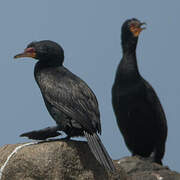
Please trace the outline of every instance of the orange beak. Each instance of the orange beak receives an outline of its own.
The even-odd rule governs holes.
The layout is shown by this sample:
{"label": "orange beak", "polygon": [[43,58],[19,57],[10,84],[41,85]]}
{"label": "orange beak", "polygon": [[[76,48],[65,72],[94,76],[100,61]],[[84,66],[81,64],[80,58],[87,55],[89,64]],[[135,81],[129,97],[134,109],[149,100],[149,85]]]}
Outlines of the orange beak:
{"label": "orange beak", "polygon": [[36,54],[35,49],[30,47],[31,48],[26,48],[23,53],[18,54],[14,56],[15,60],[17,58],[29,57],[34,58],[36,57]]}
{"label": "orange beak", "polygon": [[141,27],[142,25],[146,25],[146,24],[144,21],[142,24],[141,22],[138,26],[136,25],[132,25],[130,28],[131,33],[132,32],[135,37],[138,37],[141,31],[147,28],[145,27]]}

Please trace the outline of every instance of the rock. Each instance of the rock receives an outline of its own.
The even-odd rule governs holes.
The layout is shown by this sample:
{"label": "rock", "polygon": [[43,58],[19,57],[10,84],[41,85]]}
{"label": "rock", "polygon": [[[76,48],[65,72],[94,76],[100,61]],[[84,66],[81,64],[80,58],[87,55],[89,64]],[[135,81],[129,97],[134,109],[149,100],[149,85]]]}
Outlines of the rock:
{"label": "rock", "polygon": [[[88,146],[86,142],[78,141],[72,141],[54,140],[47,142],[42,142],[35,145],[31,145],[24,147],[20,149],[14,154],[12,156],[4,168],[0,180],[180,180],[180,174],[176,172],[172,171],[167,167],[162,166],[139,157],[129,157],[123,158],[119,160],[115,160],[114,163],[117,169],[117,174],[113,175],[104,170],[104,169],[96,160],[90,151]],[[16,144],[14,145],[6,145],[0,148],[0,167],[2,167],[12,152],[18,147],[19,147],[25,144]]]}
{"label": "rock", "polygon": [[[86,142],[78,141],[59,141],[55,140],[57,141],[52,141],[39,143],[35,145],[30,145],[22,148],[17,151],[10,159],[5,167],[2,173],[0,180],[94,180],[113,180],[117,179],[126,180],[126,176],[124,172],[121,167],[118,167],[117,174],[113,175],[104,170],[104,169],[96,160],[90,151],[88,146]],[[13,145],[6,145],[0,148],[0,155],[1,153],[0,162],[0,167],[2,167],[8,157],[14,150],[14,149],[23,144],[17,144]]]}
{"label": "rock", "polygon": [[159,165],[160,164],[150,162],[150,161],[136,156],[134,157],[126,157],[121,159],[117,161],[117,159],[115,162],[116,166],[122,167],[129,176],[128,180],[180,180],[180,174],[176,172],[170,170],[168,167]]}

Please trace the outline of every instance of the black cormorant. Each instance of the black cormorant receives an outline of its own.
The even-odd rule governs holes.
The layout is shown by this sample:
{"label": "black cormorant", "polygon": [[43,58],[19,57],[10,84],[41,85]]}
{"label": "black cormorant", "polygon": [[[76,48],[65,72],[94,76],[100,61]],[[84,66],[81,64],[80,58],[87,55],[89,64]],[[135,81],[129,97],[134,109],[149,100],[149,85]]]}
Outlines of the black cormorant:
{"label": "black cormorant", "polygon": [[137,64],[136,55],[136,47],[138,39],[139,34],[145,28],[141,26],[145,24],[136,19],[134,17],[133,19],[126,20],[122,26],[122,30],[121,35],[123,56],[117,69],[114,83],[112,89],[112,103],[117,122],[120,130],[124,138],[126,144],[128,148],[132,153],[132,155],[139,155],[143,157],[149,157],[152,155],[154,161],[162,165],[162,159],[164,155],[165,151],[165,144],[167,136],[167,123],[164,111],[158,98],[153,88],[147,81],[143,79],[139,72]]}
{"label": "black cormorant", "polygon": [[63,66],[64,56],[64,52],[61,46],[54,42],[47,40],[36,42],[30,43],[24,51],[24,52],[15,56],[15,58],[26,57],[31,57],[39,60],[35,66],[34,73],[35,79],[41,91],[46,107],[50,114],[56,122],[57,126],[51,127],[46,128],[41,130],[33,131],[22,134],[21,136],[26,136],[31,139],[39,139],[41,140],[57,136],[60,134],[58,131],[64,131],[67,135],[67,139],[76,136],[84,136],[87,138],[88,144],[92,152],[98,161],[107,169],[113,172],[115,171],[114,165],[111,159],[101,141],[97,133],[101,133],[100,115],[99,111],[98,104],[96,97],[92,91],[85,82],[71,72]]}

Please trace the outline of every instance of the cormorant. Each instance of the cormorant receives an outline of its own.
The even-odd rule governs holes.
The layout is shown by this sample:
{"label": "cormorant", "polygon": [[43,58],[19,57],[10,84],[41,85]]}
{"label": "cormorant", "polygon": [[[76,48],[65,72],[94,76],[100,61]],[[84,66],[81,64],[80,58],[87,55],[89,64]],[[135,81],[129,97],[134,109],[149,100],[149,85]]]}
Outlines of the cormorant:
{"label": "cormorant", "polygon": [[46,106],[48,111],[52,117],[56,122],[57,126],[51,127],[46,128],[41,130],[28,132],[21,135],[21,136],[25,136],[31,139],[36,139],[41,140],[57,136],[60,134],[58,131],[64,131],[67,135],[67,139],[76,136],[85,136],[89,145],[90,149],[98,161],[107,169],[115,173],[115,167],[110,157],[102,143],[97,133],[101,133],[100,115],[97,100],[95,95],[85,82],[78,77],[63,66],[64,56],[64,52],[61,46],[53,41],[47,40],[42,41],[30,43],[24,51],[24,52],[15,56],[14,58],[31,57],[39,60],[35,66],[34,73],[35,79],[39,87]]}
{"label": "cormorant", "polygon": [[164,111],[160,102],[157,95],[152,87],[147,81],[143,79],[139,72],[136,57],[136,47],[139,35],[142,30],[146,28],[141,26],[145,24],[134,18],[126,21],[123,23],[121,31],[121,36],[123,56],[117,69],[114,83],[112,89],[112,102],[113,108],[119,128],[124,138],[126,144],[128,148],[132,153],[132,155],[139,155],[143,157],[148,157],[152,156],[154,161],[162,165],[162,159],[164,155],[165,151],[165,146],[167,135],[167,123]]}

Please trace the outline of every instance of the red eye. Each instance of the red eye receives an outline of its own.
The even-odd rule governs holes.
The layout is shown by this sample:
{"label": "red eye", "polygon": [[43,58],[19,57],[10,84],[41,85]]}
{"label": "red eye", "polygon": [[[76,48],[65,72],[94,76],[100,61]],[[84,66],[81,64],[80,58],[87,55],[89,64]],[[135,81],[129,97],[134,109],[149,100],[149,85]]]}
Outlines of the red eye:
{"label": "red eye", "polygon": [[36,50],[32,47],[28,48],[26,48],[25,51],[27,53],[34,53],[35,51]]}
{"label": "red eye", "polygon": [[130,27],[134,27],[132,28],[138,27],[138,23],[134,22],[133,21],[130,25]]}

